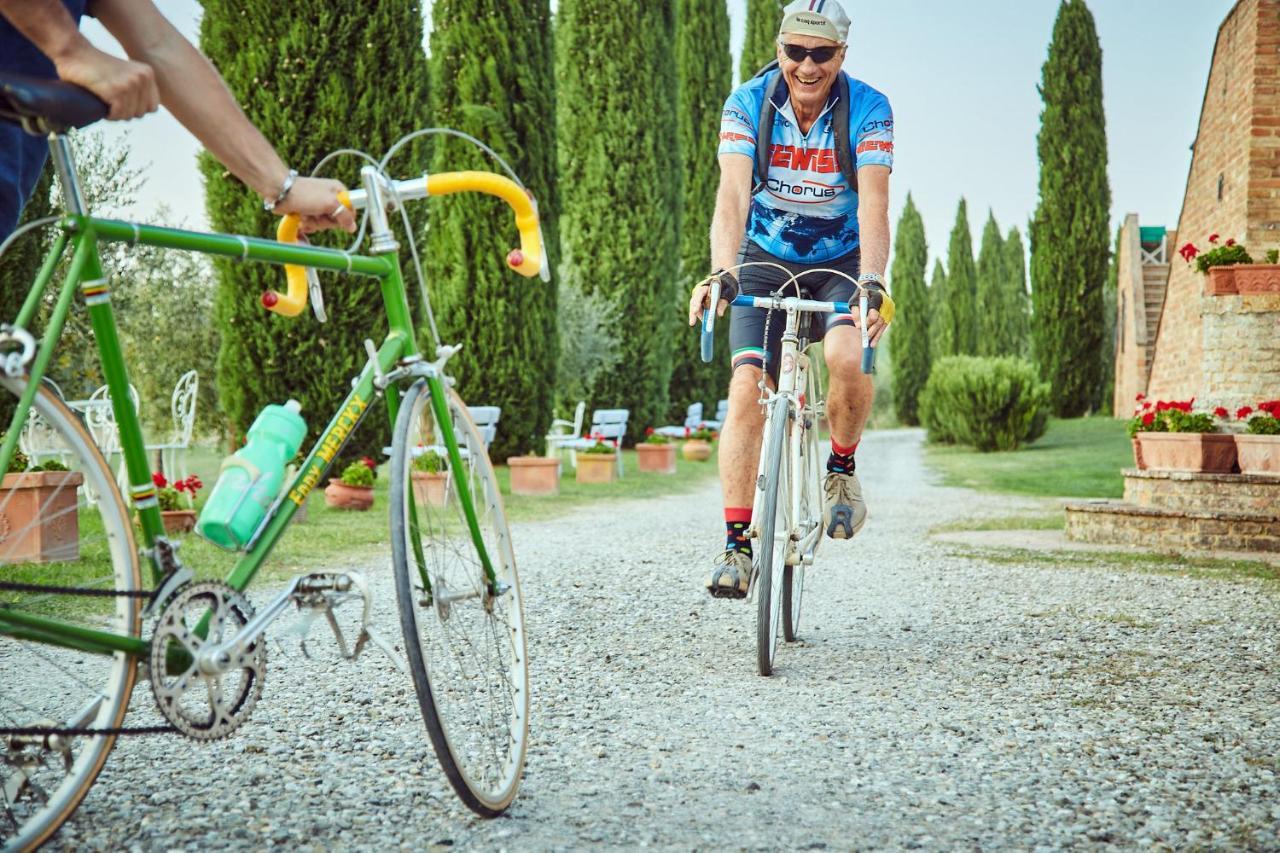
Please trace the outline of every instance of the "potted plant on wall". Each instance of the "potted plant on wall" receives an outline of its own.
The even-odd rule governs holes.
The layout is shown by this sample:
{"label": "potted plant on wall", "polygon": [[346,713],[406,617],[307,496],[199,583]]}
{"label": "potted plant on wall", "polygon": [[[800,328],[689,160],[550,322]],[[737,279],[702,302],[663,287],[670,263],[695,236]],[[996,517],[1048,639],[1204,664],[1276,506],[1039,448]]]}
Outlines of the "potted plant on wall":
{"label": "potted plant on wall", "polygon": [[370,509],[374,501],[373,489],[374,481],[374,472],[365,464],[357,460],[348,465],[338,479],[332,479],[324,491],[327,506],[337,509],[363,511]]}
{"label": "potted plant on wall", "polygon": [[676,447],[667,437],[657,433],[651,427],[646,430],[646,441],[636,445],[639,471],[667,474],[676,474]]}
{"label": "potted plant on wall", "polygon": [[577,483],[606,484],[616,482],[617,448],[598,436],[592,436],[596,443],[578,455],[576,477]]}
{"label": "potted plant on wall", "polygon": [[1243,407],[1237,411],[1237,418],[1246,421],[1245,433],[1235,435],[1235,439],[1239,466],[1242,474],[1280,476],[1280,399],[1259,403],[1256,408]]}
{"label": "potted plant on wall", "polygon": [[157,488],[157,497],[166,533],[172,534],[189,532],[194,529],[197,517],[194,507],[196,493],[204,486],[197,475],[191,475],[185,479],[169,483],[163,473],[156,472],[153,476],[153,482]]}
{"label": "potted plant on wall", "polygon": [[682,449],[682,455],[686,460],[695,461],[706,461],[710,458],[712,450],[711,444],[717,435],[713,431],[703,425],[696,430],[687,431],[687,437]]}
{"label": "potted plant on wall", "polygon": [[1202,253],[1194,244],[1188,242],[1178,251],[1184,260],[1195,265],[1199,272],[1206,275],[1205,296],[1233,295],[1280,294],[1280,250],[1272,249],[1266,252],[1265,263],[1256,264],[1243,245],[1230,238],[1221,243],[1219,234],[1211,234],[1207,239],[1215,247]]}
{"label": "potted plant on wall", "polygon": [[[13,562],[56,562],[73,561],[79,559],[79,539],[77,489],[83,482],[83,475],[77,472],[69,472],[64,465],[51,461],[42,466],[29,468],[29,459],[17,449],[0,484],[1,530],[4,534],[5,556]],[[0,443],[5,436],[0,432]]]}
{"label": "potted plant on wall", "polygon": [[1194,399],[1189,401],[1159,401],[1130,421],[1131,435],[1135,435],[1140,444],[1140,455],[1145,468],[1160,470],[1177,470],[1207,473],[1230,473],[1237,462],[1234,436],[1218,432],[1218,426],[1212,414],[1193,412]]}
{"label": "potted plant on wall", "polygon": [[439,507],[445,506],[447,502],[447,484],[449,477],[445,459],[435,449],[424,449],[413,459],[411,477],[416,501],[421,504]]}

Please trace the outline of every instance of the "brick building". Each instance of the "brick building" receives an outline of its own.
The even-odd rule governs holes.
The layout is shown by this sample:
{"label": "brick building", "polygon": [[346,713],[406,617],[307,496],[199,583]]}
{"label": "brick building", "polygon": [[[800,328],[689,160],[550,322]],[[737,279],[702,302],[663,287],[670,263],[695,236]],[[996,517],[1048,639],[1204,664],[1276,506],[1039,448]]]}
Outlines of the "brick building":
{"label": "brick building", "polygon": [[1122,416],[1130,412],[1137,392],[1159,399],[1197,399],[1197,408],[1223,405],[1230,409],[1280,396],[1280,295],[1205,296],[1205,277],[1175,255],[1177,247],[1187,241],[1208,249],[1207,237],[1213,233],[1242,242],[1259,262],[1268,248],[1280,248],[1280,0],[1240,0],[1219,27],[1177,232],[1168,232],[1162,257],[1153,253],[1162,228],[1139,227],[1136,215],[1126,218],[1119,259],[1120,289],[1118,303],[1115,413]]}

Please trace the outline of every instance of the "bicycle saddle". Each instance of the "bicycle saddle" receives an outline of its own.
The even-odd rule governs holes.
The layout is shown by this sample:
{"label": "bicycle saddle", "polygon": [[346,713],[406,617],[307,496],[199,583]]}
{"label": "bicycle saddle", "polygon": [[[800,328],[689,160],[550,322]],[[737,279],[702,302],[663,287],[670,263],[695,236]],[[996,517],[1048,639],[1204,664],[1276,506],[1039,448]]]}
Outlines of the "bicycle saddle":
{"label": "bicycle saddle", "polygon": [[70,83],[9,73],[0,73],[0,118],[19,122],[29,134],[38,135],[64,132],[71,128],[82,128],[106,117],[109,110],[107,105],[86,89]]}

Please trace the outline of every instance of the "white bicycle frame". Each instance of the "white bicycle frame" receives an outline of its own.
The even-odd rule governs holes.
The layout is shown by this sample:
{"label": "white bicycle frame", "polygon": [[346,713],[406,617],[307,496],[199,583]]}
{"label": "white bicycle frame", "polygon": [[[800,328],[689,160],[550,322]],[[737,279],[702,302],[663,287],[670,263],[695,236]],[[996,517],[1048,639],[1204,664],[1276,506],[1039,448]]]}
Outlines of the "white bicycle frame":
{"label": "white bicycle frame", "polygon": [[[786,549],[784,565],[811,564],[822,537],[821,503],[817,502],[810,510],[817,513],[813,518],[801,519],[803,489],[807,486],[818,489],[818,482],[806,484],[805,445],[809,431],[815,430],[825,402],[818,400],[809,355],[800,348],[799,319],[809,313],[819,314],[834,313],[837,309],[835,304],[791,297],[750,297],[756,309],[786,310],[787,320],[781,344],[780,363],[776,390],[771,390],[762,374],[760,403],[768,409],[759,461],[749,537],[759,538],[758,524],[765,514],[765,466],[770,455],[773,430],[769,427],[777,416],[791,419],[790,427],[782,434],[788,443],[786,472],[789,530],[774,530],[774,537],[785,537],[791,544]],[[776,543],[761,543],[762,547],[774,547]],[[810,453],[817,451],[815,439]]]}

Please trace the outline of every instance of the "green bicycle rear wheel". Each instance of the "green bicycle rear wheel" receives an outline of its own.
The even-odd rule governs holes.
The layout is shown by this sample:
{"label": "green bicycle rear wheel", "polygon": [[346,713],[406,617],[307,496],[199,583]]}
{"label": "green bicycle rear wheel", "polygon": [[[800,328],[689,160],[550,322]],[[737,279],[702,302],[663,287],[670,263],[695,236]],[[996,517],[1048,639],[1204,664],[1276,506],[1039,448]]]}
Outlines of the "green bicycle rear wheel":
{"label": "green bicycle rear wheel", "polygon": [[[410,388],[402,400],[393,438],[391,482],[391,522],[393,555],[401,621],[410,668],[426,726],[439,761],[456,793],[471,810],[485,817],[497,816],[510,806],[518,790],[527,749],[529,704],[527,660],[521,591],[499,487],[482,437],[457,394],[446,390],[448,417],[443,423],[436,417],[429,386],[421,381]],[[462,483],[468,488],[481,541],[496,577],[496,588],[490,584],[468,518]],[[460,470],[448,462],[444,435],[455,435],[462,457]],[[428,470],[444,465],[439,477],[428,477]]]}
{"label": "green bicycle rear wheel", "polygon": [[[134,658],[121,653],[106,657],[43,643],[0,620],[0,729],[62,729],[62,734],[0,734],[0,850],[30,850],[46,842],[76,809],[99,774],[115,741],[115,735],[71,735],[69,729],[111,729],[122,725],[138,669]],[[140,589],[139,561],[129,514],[109,467],[83,423],[48,386],[37,390],[20,444],[38,461],[57,461],[68,470],[9,474],[0,488],[0,582],[23,585],[77,587],[129,593]],[[0,588],[0,607],[13,614],[56,618],[75,626],[135,637],[140,635],[140,601],[130,596],[79,597],[26,589]],[[0,409],[11,412],[27,381],[0,378]]]}

